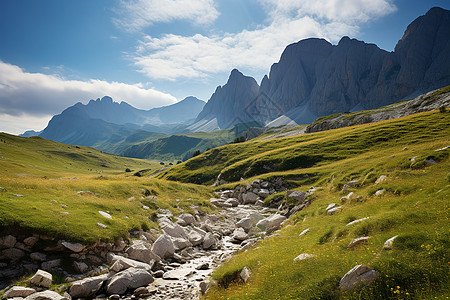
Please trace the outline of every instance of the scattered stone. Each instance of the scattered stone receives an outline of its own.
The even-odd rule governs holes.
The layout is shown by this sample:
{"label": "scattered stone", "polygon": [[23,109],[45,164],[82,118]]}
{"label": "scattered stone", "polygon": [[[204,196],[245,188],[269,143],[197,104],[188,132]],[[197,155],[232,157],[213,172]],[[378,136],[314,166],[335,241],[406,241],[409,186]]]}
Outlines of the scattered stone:
{"label": "scattered stone", "polygon": [[267,198],[270,194],[269,190],[267,189],[260,189],[257,191],[257,195],[263,198]]}
{"label": "scattered stone", "polygon": [[99,222],[95,223],[100,227],[104,229],[105,229],[108,227],[104,224]]}
{"label": "scattered stone", "polygon": [[399,236],[397,235],[393,237],[392,237],[387,240],[386,241],[383,246],[383,249],[388,250],[392,249],[393,244],[394,240]]}
{"label": "scattered stone", "polygon": [[19,286],[13,286],[4,293],[2,298],[8,299],[11,298],[19,297],[24,298],[36,292],[36,290],[32,288],[23,287]]}
{"label": "scattered stone", "polygon": [[375,192],[375,196],[377,196],[378,197],[383,195],[385,191],[384,189],[380,189],[382,190],[378,190]]}
{"label": "scattered stone", "polygon": [[256,194],[252,192],[248,192],[242,195],[243,203],[244,204],[255,204],[257,200],[260,200],[259,196]]}
{"label": "scattered stone", "polygon": [[47,288],[52,284],[52,274],[49,273],[43,270],[40,270],[40,269],[31,277],[30,282],[30,283],[35,285],[40,286]]}
{"label": "scattered stone", "polygon": [[79,243],[72,243],[64,241],[63,240],[61,244],[66,248],[74,252],[78,253],[84,250],[85,248],[85,246]]}
{"label": "scattered stone", "polygon": [[241,242],[247,239],[248,239],[248,235],[243,228],[236,228],[233,233],[232,236],[233,240],[239,242]]}
{"label": "scattered stone", "polygon": [[86,272],[89,268],[87,264],[83,262],[76,261],[75,260],[73,264],[75,269],[76,270],[80,273],[82,273]]}
{"label": "scattered stone", "polygon": [[353,180],[351,181],[350,181],[345,184],[344,185],[342,190],[345,191],[349,190],[350,188],[354,188],[359,182],[359,180]]}
{"label": "scattered stone", "polygon": [[349,194],[345,196],[340,199],[341,203],[344,203],[348,201],[356,198],[356,195],[352,192],[349,193]]}
{"label": "scattered stone", "polygon": [[240,273],[240,277],[244,282],[245,283],[249,280],[251,275],[251,271],[248,267],[244,267],[241,271]]}
{"label": "scattered stone", "polygon": [[140,297],[144,296],[148,294],[148,290],[147,287],[138,287],[138,288],[134,290],[133,295],[136,297]]}
{"label": "scattered stone", "polygon": [[150,250],[150,244],[142,240],[133,240],[133,242],[131,246],[127,248],[126,253],[128,254],[129,258],[149,264],[160,259]]}
{"label": "scattered stone", "polygon": [[290,198],[292,198],[299,202],[303,202],[306,198],[307,195],[306,192],[300,191],[288,191],[287,193],[287,197]]}
{"label": "scattered stone", "polygon": [[339,207],[335,207],[327,211],[328,216],[329,215],[333,215],[333,214],[342,210],[342,206],[337,206]]}
{"label": "scattered stone", "polygon": [[336,207],[336,203],[332,203],[328,205],[326,209],[326,211],[327,211],[335,207]]}
{"label": "scattered stone", "polygon": [[203,241],[203,236],[201,234],[194,230],[191,230],[188,234],[188,238],[190,243],[194,246],[196,246],[202,243]]}
{"label": "scattered stone", "polygon": [[44,261],[41,265],[42,269],[46,270],[50,270],[60,266],[61,264],[61,259],[54,259],[56,260],[52,260],[45,262]]}
{"label": "scattered stone", "polygon": [[185,222],[186,226],[190,225],[196,222],[196,221],[193,215],[189,213],[184,213],[180,215],[179,216],[180,220],[181,219]]}
{"label": "scattered stone", "polygon": [[15,261],[19,260],[25,256],[25,252],[22,250],[15,248],[8,248],[10,249],[5,249],[1,251],[1,256],[2,256],[10,260]]}
{"label": "scattered stone", "polygon": [[111,219],[112,219],[112,217],[109,213],[102,211],[98,211],[100,215],[101,215],[106,218]]}
{"label": "scattered stone", "polygon": [[25,238],[23,242],[24,242],[25,245],[32,247],[38,242],[39,238],[34,236],[30,236],[32,237]]}
{"label": "scattered stone", "polygon": [[255,225],[262,230],[264,230],[267,232],[271,232],[276,230],[280,228],[282,222],[284,222],[287,218],[284,216],[277,214],[275,214],[267,218],[261,220]]}
{"label": "scattered stone", "polygon": [[450,146],[447,146],[439,149],[433,150],[436,151],[440,151],[448,149],[450,149]]}
{"label": "scattered stone", "polygon": [[164,271],[162,270],[158,270],[159,271],[155,271],[153,274],[154,277],[157,278],[162,278],[164,274]]}
{"label": "scattered stone", "polygon": [[405,147],[401,150],[404,151],[409,150],[407,149],[409,148]]}
{"label": "scattered stone", "polygon": [[352,221],[345,225],[348,226],[361,222],[370,218],[371,217],[366,217]]}
{"label": "scattered stone", "polygon": [[360,237],[353,240],[348,244],[347,248],[350,249],[355,247],[363,243],[367,242],[370,237],[366,236],[367,237]]}
{"label": "scattered stone", "polygon": [[41,262],[46,260],[47,258],[46,254],[45,254],[38,252],[34,252],[30,254],[30,258],[33,260],[37,261],[41,261]]}
{"label": "scattered stone", "polygon": [[209,286],[205,281],[202,281],[199,283],[199,287],[202,295],[204,295],[206,292]]}
{"label": "scattered stone", "polygon": [[292,260],[297,261],[305,260],[306,259],[315,257],[317,255],[305,253],[303,253],[299,255]]}
{"label": "scattered stone", "polygon": [[368,285],[377,278],[378,274],[376,271],[364,265],[357,265],[345,274],[341,279],[339,285],[341,289],[345,291],[350,290],[360,285]]}
{"label": "scattered stone", "polygon": [[383,175],[382,175],[376,180],[375,184],[377,185],[381,183],[386,181],[387,180],[387,176]]}
{"label": "scattered stone", "polygon": [[7,189],[3,187],[0,187],[0,192],[7,192]]}
{"label": "scattered stone", "polygon": [[107,284],[106,291],[108,295],[114,294],[118,294],[120,295],[125,293],[127,289],[141,287],[149,284],[155,281],[150,273],[143,269],[130,268],[116,274],[110,278]]}
{"label": "scattered stone", "polygon": [[253,223],[251,218],[244,218],[242,219],[236,223],[236,227],[241,228],[243,228],[247,233],[250,230],[253,224],[251,223]]}
{"label": "scattered stone", "polygon": [[237,207],[239,205],[239,201],[235,198],[230,198],[226,200],[225,203],[227,205],[233,207]]}
{"label": "scattered stone", "polygon": [[209,263],[204,263],[196,267],[197,270],[208,270],[209,268]]}
{"label": "scattered stone", "polygon": [[106,280],[108,278],[106,274],[87,278],[81,280],[75,281],[70,288],[69,294],[70,294],[72,298],[85,298],[94,296],[99,291],[103,284]]}
{"label": "scattered stone", "polygon": [[83,196],[91,195],[95,195],[93,192],[89,191],[78,191],[78,193],[77,191],[78,195]]}
{"label": "scattered stone", "polygon": [[2,249],[13,248],[17,241],[15,237],[11,235],[7,235],[7,236],[0,237],[0,249]]}
{"label": "scattered stone", "polygon": [[48,290],[45,291],[34,293],[26,297],[25,300],[68,300],[66,297],[62,296],[56,292]]}
{"label": "scattered stone", "polygon": [[203,249],[206,249],[204,250],[211,248],[216,245],[217,240],[211,232],[207,232],[204,238],[203,245]]}
{"label": "scattered stone", "polygon": [[115,272],[119,272],[125,269],[132,268],[143,269],[149,271],[152,269],[153,263],[149,264],[120,256],[116,255],[113,255],[111,261],[112,265],[109,269]]}
{"label": "scattered stone", "polygon": [[304,230],[299,234],[299,236],[297,237],[301,237],[310,231],[310,229],[308,228]]}
{"label": "scattered stone", "polygon": [[13,196],[18,197],[24,197],[24,195],[18,194],[13,194]]}
{"label": "scattered stone", "polygon": [[116,294],[112,294],[114,295],[110,295],[108,298],[108,300],[120,300],[120,295]]}
{"label": "scattered stone", "polygon": [[159,237],[158,238],[155,242],[152,247],[152,252],[162,258],[172,257],[175,252],[174,244],[168,235],[164,234]]}

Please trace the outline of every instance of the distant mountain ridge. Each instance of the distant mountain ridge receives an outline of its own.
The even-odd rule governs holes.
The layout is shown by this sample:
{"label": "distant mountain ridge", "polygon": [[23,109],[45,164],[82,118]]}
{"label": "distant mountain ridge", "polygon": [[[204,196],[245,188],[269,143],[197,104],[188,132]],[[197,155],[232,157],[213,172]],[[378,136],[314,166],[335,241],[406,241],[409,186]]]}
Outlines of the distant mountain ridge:
{"label": "distant mountain ridge", "polygon": [[[335,46],[323,39],[312,38],[303,40],[286,47],[278,63],[272,65],[269,75],[264,77],[257,92],[256,85],[247,86],[250,79],[244,75],[235,77],[237,70],[233,70],[226,85],[217,89],[195,121],[205,123],[213,119],[220,120],[230,120],[230,115],[237,116],[236,120],[240,121],[244,117],[250,116],[256,121],[273,126],[310,123],[318,117],[341,112],[376,108],[407,98],[413,98],[421,94],[450,84],[450,11],[436,7],[431,9],[423,16],[419,17],[408,26],[405,33],[392,52],[388,52],[375,45],[344,37]],[[218,128],[226,128],[237,123],[217,122]],[[233,78],[240,78],[242,82],[234,82],[232,86],[240,89],[228,88]]]}

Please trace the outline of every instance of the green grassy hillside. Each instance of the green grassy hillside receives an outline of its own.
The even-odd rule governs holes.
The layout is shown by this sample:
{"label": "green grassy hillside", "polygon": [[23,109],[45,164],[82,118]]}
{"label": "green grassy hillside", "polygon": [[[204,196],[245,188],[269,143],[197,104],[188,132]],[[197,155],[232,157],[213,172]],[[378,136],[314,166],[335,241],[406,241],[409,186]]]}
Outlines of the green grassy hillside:
{"label": "green grassy hillside", "polygon": [[[206,299],[443,299],[450,294],[449,286],[450,232],[448,225],[450,218],[450,148],[442,149],[450,145],[450,113],[436,111],[412,115],[404,118],[267,141],[254,141],[224,146],[207,152],[160,174],[159,178],[211,184],[218,174],[231,183],[218,187],[226,189],[249,182],[256,178],[268,180],[282,177],[285,187],[306,191],[312,186],[319,188],[311,198],[312,204],[289,219],[288,224],[276,235],[258,243],[254,248],[236,255],[213,274],[216,282],[207,293]],[[374,268],[380,275],[372,285],[347,292],[341,291],[338,286],[340,278],[358,263]],[[346,247],[354,238],[370,236],[369,242],[351,250]],[[237,274],[246,265],[253,271],[250,280],[244,284]],[[342,211],[328,216],[325,209],[331,202],[342,206]],[[265,201],[267,205],[287,198],[285,192],[269,196]],[[341,204],[340,198],[352,191],[361,198]],[[398,234],[391,250],[382,250],[383,242]],[[356,187],[343,193],[342,186],[350,180],[359,180]],[[301,253],[315,254],[314,258],[296,262],[292,260]],[[348,227],[349,222],[366,217],[370,218]],[[379,184],[374,183],[383,174],[388,180]],[[311,230],[299,239],[299,233],[308,228]],[[374,195],[377,190],[385,190],[382,196]],[[297,205],[290,200],[289,205]]]}
{"label": "green grassy hillside", "polygon": [[[191,205],[199,205],[208,210],[210,206],[203,201],[209,197],[209,188],[163,181],[147,177],[131,176],[136,172],[142,170],[148,173],[160,168],[159,163],[114,156],[87,147],[69,146],[37,137],[23,138],[1,133],[0,138],[0,198],[0,230],[36,232],[77,241],[91,242],[99,239],[112,240],[120,236],[125,236],[128,230],[135,228],[145,228],[156,226],[151,220],[157,208],[167,208],[178,214],[181,207],[189,212]],[[97,211],[109,211],[112,216],[112,221],[103,217]],[[145,197],[142,191],[155,195],[157,199]],[[97,226],[97,222],[107,225],[107,230]],[[80,191],[89,191],[93,193],[77,193]]]}

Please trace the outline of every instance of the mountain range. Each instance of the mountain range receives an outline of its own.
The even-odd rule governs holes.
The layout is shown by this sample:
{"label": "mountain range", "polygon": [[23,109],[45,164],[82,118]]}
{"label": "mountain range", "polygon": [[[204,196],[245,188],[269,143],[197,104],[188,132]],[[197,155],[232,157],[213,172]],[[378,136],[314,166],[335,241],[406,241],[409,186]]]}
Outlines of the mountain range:
{"label": "mountain range", "polygon": [[[392,52],[382,50],[377,45],[343,37],[336,46],[323,39],[309,38],[287,46],[283,52],[278,62],[272,65],[269,74],[263,77],[260,86],[255,79],[233,68],[226,84],[217,87],[207,103],[190,96],[175,104],[149,110],[136,109],[125,102],[117,103],[107,96],[91,101],[87,104],[77,103],[53,118],[42,132],[27,132],[23,135],[36,135],[63,143],[91,146],[106,152],[142,158],[169,157],[176,159],[185,158],[192,152],[185,147],[167,146],[176,144],[195,145],[198,150],[230,142],[237,134],[241,134],[243,124],[264,127],[275,127],[289,125],[309,124],[319,117],[337,113],[356,111],[376,108],[406,99],[410,99],[424,93],[450,84],[450,10],[434,7],[410,24]],[[225,138],[219,138],[220,132],[205,136],[178,136],[170,139],[168,135],[196,132],[211,132],[216,130],[232,128],[237,125],[241,128]],[[167,156],[164,149],[174,149],[176,154]]]}

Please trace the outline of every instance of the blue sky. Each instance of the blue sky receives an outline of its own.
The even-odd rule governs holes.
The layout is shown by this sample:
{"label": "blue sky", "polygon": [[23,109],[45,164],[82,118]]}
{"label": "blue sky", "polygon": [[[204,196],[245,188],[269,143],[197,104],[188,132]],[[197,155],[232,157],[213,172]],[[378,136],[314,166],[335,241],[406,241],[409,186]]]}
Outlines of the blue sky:
{"label": "blue sky", "polygon": [[1,0],[0,6],[0,131],[18,134],[27,129],[43,130],[52,115],[75,103],[110,95],[117,101],[125,101],[139,108],[147,109],[173,103],[191,95],[207,101],[217,86],[225,83],[231,70],[236,67],[245,74],[252,76],[259,82],[279,58],[286,45],[308,37],[324,37],[335,45],[344,34],[376,45],[391,52],[408,24],[434,6],[450,9],[450,0],[262,0],[134,0],[130,1],[114,0],[77,1],[45,0]]}

